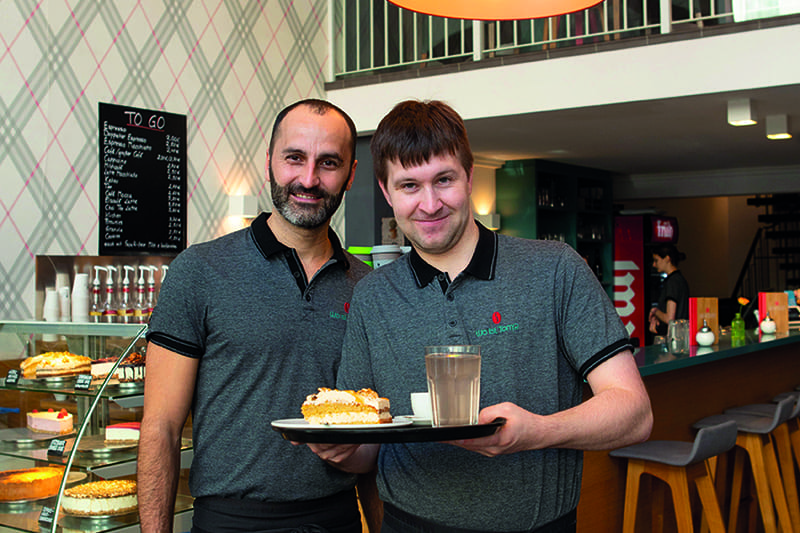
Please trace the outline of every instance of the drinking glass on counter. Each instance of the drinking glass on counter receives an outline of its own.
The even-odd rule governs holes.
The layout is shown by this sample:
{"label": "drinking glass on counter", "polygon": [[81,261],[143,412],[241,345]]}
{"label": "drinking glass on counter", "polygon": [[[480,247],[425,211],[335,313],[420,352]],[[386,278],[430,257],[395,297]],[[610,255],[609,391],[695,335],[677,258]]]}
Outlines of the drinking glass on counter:
{"label": "drinking glass on counter", "polygon": [[432,404],[432,426],[450,426],[478,424],[480,390],[480,345],[447,345],[445,346],[429,346],[425,348],[425,357],[428,387]]}
{"label": "drinking glass on counter", "polygon": [[689,347],[690,343],[689,334],[689,321],[685,319],[679,319],[668,322],[667,342],[670,352],[677,355],[689,353]]}

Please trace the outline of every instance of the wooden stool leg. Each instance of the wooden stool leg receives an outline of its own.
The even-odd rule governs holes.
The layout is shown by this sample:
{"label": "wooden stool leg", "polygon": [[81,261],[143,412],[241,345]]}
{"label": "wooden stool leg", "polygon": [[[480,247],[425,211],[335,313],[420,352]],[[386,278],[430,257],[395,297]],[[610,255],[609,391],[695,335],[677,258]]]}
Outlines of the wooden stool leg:
{"label": "wooden stool leg", "polygon": [[[765,446],[760,435],[744,433],[740,433],[737,439],[737,443],[741,441],[749,456],[754,483],[756,488],[757,498],[762,517],[765,533],[777,533],[777,525],[773,508],[772,497],[769,479],[767,472],[768,467],[765,460]],[[771,444],[767,438],[767,444]]]}
{"label": "wooden stool leg", "polygon": [[702,471],[696,473],[695,482],[703,509],[704,524],[702,528],[708,527],[711,533],[725,533],[725,527],[717,497],[716,490],[713,481],[712,469],[708,463],[704,462],[695,466],[702,467]]}
{"label": "wooden stool leg", "polygon": [[777,450],[781,475],[785,494],[789,510],[791,522],[796,527],[800,527],[800,500],[798,500],[798,492],[797,483],[788,422],[777,427],[773,432],[774,439]]}
{"label": "wooden stool leg", "polygon": [[665,480],[670,487],[674,506],[678,533],[693,533],[693,525],[689,491],[687,471],[686,468],[673,467],[668,472]]}
{"label": "wooden stool leg", "polygon": [[[753,475],[753,479],[756,489],[756,497],[758,500],[758,507],[761,512],[761,519],[764,524],[764,530],[767,533],[777,533],[778,527],[775,521],[775,514],[772,509],[772,494],[770,490],[769,476],[767,474],[767,466],[764,455],[765,451],[765,447],[761,436],[754,433],[740,433],[737,442],[740,440],[744,441],[746,450],[750,457],[750,465]],[[767,438],[767,444],[771,444]]]}
{"label": "wooden stool leg", "polygon": [[767,476],[772,494],[775,507],[781,529],[785,533],[793,533],[794,529],[792,524],[783,483],[777,461],[774,445],[771,436],[767,435],[762,438],[764,458]]}
{"label": "wooden stool leg", "polygon": [[628,462],[624,509],[623,526],[623,533],[634,533],[636,520],[636,514],[638,502],[640,479],[644,471],[644,464],[642,460],[629,459]]}

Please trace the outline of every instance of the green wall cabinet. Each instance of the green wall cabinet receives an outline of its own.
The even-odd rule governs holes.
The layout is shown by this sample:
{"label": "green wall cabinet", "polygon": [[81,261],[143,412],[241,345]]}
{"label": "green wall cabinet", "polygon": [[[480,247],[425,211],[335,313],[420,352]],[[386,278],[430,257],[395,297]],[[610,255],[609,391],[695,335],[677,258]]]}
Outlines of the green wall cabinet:
{"label": "green wall cabinet", "polygon": [[525,238],[559,240],[568,243],[582,255],[598,277],[609,296],[613,298],[613,205],[612,174],[600,170],[542,160],[507,161],[496,173],[496,206],[502,222],[501,233]]}

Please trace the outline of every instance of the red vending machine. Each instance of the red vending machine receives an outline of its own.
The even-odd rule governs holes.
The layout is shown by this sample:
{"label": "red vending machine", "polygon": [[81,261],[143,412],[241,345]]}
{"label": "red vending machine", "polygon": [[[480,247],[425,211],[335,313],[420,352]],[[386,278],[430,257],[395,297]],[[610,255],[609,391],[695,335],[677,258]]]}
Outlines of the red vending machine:
{"label": "red vending machine", "polygon": [[652,344],[654,335],[649,332],[647,320],[650,308],[656,304],[659,295],[662,279],[656,270],[652,268],[652,247],[664,243],[678,243],[678,223],[676,218],[649,214],[640,215],[622,215],[615,217],[614,254],[614,304],[631,338],[640,346]]}

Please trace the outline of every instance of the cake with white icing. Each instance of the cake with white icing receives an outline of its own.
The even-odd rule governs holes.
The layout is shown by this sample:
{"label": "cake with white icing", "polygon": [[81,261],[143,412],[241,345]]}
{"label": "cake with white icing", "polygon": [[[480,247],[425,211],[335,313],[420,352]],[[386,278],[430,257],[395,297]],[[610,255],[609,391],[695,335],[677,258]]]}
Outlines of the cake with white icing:
{"label": "cake with white icing", "polygon": [[346,424],[375,424],[390,423],[392,419],[390,412],[390,403],[388,399],[379,397],[377,393],[370,389],[362,389],[358,391],[346,390],[337,390],[325,388],[319,388],[317,393],[308,396],[302,405],[301,409],[304,419],[311,424],[331,425]]}

